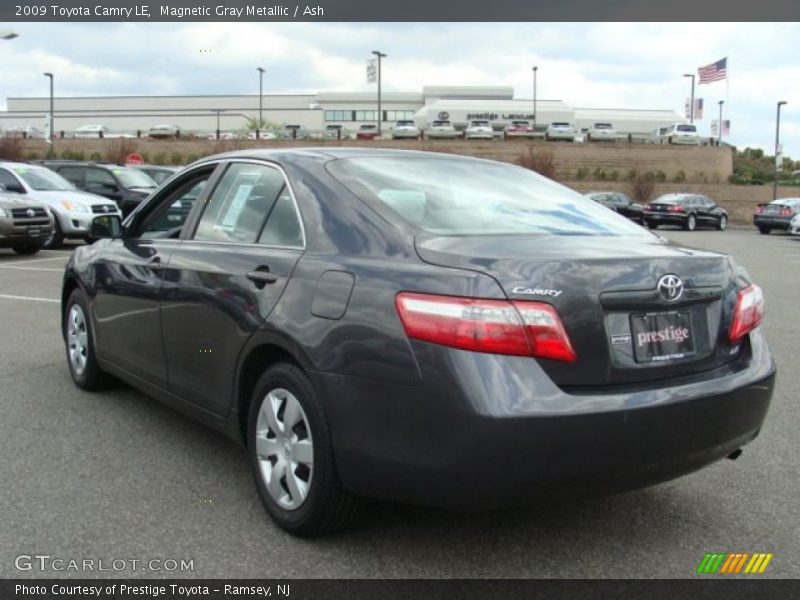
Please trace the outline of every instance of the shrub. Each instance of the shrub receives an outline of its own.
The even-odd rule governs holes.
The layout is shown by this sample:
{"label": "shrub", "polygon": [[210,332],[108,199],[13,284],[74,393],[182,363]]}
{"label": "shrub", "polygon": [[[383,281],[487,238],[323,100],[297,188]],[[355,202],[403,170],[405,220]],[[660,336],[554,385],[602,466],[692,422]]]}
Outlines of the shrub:
{"label": "shrub", "polygon": [[135,140],[124,138],[118,138],[111,141],[105,153],[107,161],[116,164],[124,164],[128,155],[136,152],[138,148],[138,144]]}
{"label": "shrub", "polygon": [[655,181],[662,183],[666,181],[667,177],[665,172],[661,170],[660,170],[655,173]]}
{"label": "shrub", "polygon": [[630,186],[630,194],[634,201],[643,204],[648,203],[653,194],[655,187],[653,174],[649,172],[643,174],[637,172],[633,179],[631,179]]}
{"label": "shrub", "polygon": [[593,171],[593,176],[595,180],[605,180],[606,178],[606,173],[602,168],[598,167]]}
{"label": "shrub", "polygon": [[170,157],[170,164],[173,165],[182,165],[183,163],[183,156],[182,154],[177,152],[173,152]]}
{"label": "shrub", "polygon": [[102,155],[98,152],[94,152],[90,155],[89,160],[95,162],[101,162],[104,160],[103,159]]}
{"label": "shrub", "polygon": [[167,160],[166,155],[166,153],[162,152],[157,152],[153,157],[153,164],[158,165],[165,165]]}
{"label": "shrub", "polygon": [[617,181],[619,178],[619,172],[616,170],[615,170],[610,173],[609,178],[613,181]]}
{"label": "shrub", "polygon": [[191,153],[193,154],[188,154],[186,158],[186,164],[190,164],[196,161],[200,158],[197,154]]}
{"label": "shrub", "polygon": [[34,151],[31,151],[26,154],[26,159],[29,160],[35,160],[40,158],[40,156],[38,152]]}
{"label": "shrub", "polygon": [[677,183],[681,183],[686,181],[686,175],[685,171],[681,170],[674,175],[672,182]]}
{"label": "shrub", "polygon": [[0,159],[15,161],[21,160],[24,154],[23,149],[23,141],[21,137],[2,137],[0,140]]}
{"label": "shrub", "polygon": [[550,179],[554,179],[556,175],[556,171],[553,153],[548,151],[536,151],[532,145],[529,145],[526,151],[519,155],[515,162],[518,165],[536,172]]}
{"label": "shrub", "polygon": [[576,173],[576,179],[580,180],[584,180],[588,177],[589,173],[589,172],[588,168],[582,167],[584,168],[579,168]]}
{"label": "shrub", "polygon": [[150,162],[150,154],[147,152],[141,152],[140,154],[145,164],[149,164]]}

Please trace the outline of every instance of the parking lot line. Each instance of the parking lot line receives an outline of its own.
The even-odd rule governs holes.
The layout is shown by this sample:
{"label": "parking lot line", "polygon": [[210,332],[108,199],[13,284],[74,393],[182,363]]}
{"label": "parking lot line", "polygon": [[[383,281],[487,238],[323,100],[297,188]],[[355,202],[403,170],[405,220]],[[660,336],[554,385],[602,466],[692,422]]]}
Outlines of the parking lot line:
{"label": "parking lot line", "polygon": [[22,296],[12,295],[0,294],[1,299],[17,300],[30,301],[36,301],[52,303],[60,303],[60,300],[56,299],[44,298],[38,297]]}
{"label": "parking lot line", "polygon": [[0,269],[16,270],[31,271],[46,271],[63,273],[64,269],[35,267],[28,267],[12,266],[0,265]]}
{"label": "parking lot line", "polygon": [[66,253],[66,254],[54,257],[46,258],[33,259],[29,260],[17,261],[5,263],[0,263],[1,266],[9,266],[24,265],[37,262],[51,261],[58,260],[62,260],[71,253]]}

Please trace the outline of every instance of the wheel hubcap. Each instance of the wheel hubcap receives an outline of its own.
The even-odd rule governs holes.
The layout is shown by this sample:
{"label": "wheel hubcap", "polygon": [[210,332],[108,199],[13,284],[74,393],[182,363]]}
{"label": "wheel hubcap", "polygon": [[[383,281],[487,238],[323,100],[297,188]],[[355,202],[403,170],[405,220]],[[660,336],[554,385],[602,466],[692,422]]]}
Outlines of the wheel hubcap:
{"label": "wheel hubcap", "polygon": [[85,370],[88,356],[88,336],[85,316],[82,309],[79,305],[75,304],[70,309],[68,316],[67,331],[69,360],[72,368],[76,375],[82,375]]}
{"label": "wheel hubcap", "polygon": [[262,402],[258,415],[256,427],[256,450],[261,476],[271,497],[278,505],[287,510],[295,510],[303,504],[309,492],[313,471],[313,442],[307,417],[300,403],[292,393],[282,387],[269,391]]}

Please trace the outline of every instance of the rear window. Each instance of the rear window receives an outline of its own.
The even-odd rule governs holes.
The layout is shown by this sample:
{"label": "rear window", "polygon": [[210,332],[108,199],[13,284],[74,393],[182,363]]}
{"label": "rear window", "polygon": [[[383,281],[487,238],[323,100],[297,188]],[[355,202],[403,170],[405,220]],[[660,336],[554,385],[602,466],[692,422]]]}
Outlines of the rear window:
{"label": "rear window", "polygon": [[596,123],[594,126],[595,129],[612,129],[612,125],[609,123]]}
{"label": "rear window", "polygon": [[684,125],[678,125],[677,127],[677,131],[688,132],[696,132],[697,130],[695,125],[691,124],[686,124]]}
{"label": "rear window", "polygon": [[688,196],[667,195],[663,195],[655,199],[652,203],[665,204],[683,204],[687,202],[689,198]]}
{"label": "rear window", "polygon": [[355,194],[374,207],[391,222],[404,222],[419,230],[440,235],[500,235],[519,234],[617,236],[623,235],[650,236],[648,232],[582,195],[524,168],[491,162],[447,157],[384,157],[342,158],[328,163],[329,172]]}
{"label": "rear window", "polygon": [[414,121],[410,120],[401,120],[396,122],[397,127],[398,126],[414,126]]}
{"label": "rear window", "polygon": [[517,121],[512,121],[512,125],[519,126],[528,126],[530,123],[527,121],[515,120]]}
{"label": "rear window", "polygon": [[555,122],[550,125],[553,127],[570,127],[570,125],[569,123],[561,122]]}
{"label": "rear window", "polygon": [[433,124],[434,127],[445,127],[450,125],[450,121],[434,121]]}
{"label": "rear window", "polygon": [[783,199],[778,199],[769,203],[772,204],[776,204],[788,206],[793,208],[800,207],[800,198],[785,198]]}
{"label": "rear window", "polygon": [[475,120],[477,121],[472,121],[471,124],[473,126],[481,126],[486,127],[490,126],[489,121],[481,120]]}

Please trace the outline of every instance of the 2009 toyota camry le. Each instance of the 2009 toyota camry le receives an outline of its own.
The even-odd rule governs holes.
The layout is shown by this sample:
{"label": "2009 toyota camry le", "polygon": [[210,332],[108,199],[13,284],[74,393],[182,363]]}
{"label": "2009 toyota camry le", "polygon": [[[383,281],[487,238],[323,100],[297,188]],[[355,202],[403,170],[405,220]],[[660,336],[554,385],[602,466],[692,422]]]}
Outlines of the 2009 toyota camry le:
{"label": "2009 toyota camry le", "polygon": [[328,532],[350,523],[364,497],[434,506],[479,509],[519,505],[562,494],[610,493],[666,481],[733,454],[759,434],[771,398],[776,370],[761,326],[765,306],[761,290],[729,256],[677,246],[566,188],[521,167],[452,155],[353,148],[239,151],[202,159],[169,179],[125,220],[99,215],[92,228],[95,244],[77,248],[68,263],[63,282],[63,333],[70,372],[78,387],[95,391],[114,376],[244,443],[260,495],[271,517],[284,529],[303,536]]}

